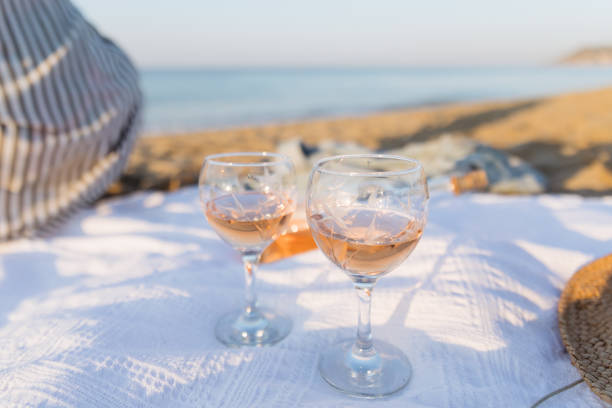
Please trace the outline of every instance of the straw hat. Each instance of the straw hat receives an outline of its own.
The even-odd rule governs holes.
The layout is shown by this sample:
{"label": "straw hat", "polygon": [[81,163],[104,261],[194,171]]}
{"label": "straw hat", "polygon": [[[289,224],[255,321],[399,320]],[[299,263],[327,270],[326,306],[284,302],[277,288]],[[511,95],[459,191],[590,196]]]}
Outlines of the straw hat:
{"label": "straw hat", "polygon": [[563,291],[558,306],[558,315],[561,337],[573,364],[593,391],[605,401],[612,403],[612,253],[587,265],[578,270],[569,281]]}

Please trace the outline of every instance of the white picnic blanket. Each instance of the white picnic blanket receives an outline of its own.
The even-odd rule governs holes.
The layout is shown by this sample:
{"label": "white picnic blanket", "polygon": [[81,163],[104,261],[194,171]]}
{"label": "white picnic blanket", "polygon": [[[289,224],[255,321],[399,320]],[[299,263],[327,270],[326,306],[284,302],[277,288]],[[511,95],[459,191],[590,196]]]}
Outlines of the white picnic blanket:
{"label": "white picnic blanket", "polygon": [[[212,330],[220,314],[241,304],[243,294],[242,271],[236,254],[206,225],[193,187],[170,194],[146,193],[103,203],[76,216],[51,239],[19,241],[0,245],[0,407],[321,407],[372,406],[373,402],[351,398],[332,390],[318,375],[317,360],[322,349],[354,334],[357,304],[349,279],[327,261],[318,250],[260,268],[258,290],[262,302],[292,315],[295,324],[291,335],[277,346],[265,348],[228,349],[216,341]],[[556,304],[565,282],[580,265],[612,251],[612,198],[587,199],[571,196],[551,196],[511,198],[487,195],[432,197],[429,220],[423,240],[405,264],[381,280],[373,295],[373,335],[401,347],[411,359],[415,373],[407,389],[383,402],[384,407],[527,407],[546,394],[580,378],[562,347],[557,328]],[[546,402],[543,407],[596,407],[605,405],[583,383]]]}

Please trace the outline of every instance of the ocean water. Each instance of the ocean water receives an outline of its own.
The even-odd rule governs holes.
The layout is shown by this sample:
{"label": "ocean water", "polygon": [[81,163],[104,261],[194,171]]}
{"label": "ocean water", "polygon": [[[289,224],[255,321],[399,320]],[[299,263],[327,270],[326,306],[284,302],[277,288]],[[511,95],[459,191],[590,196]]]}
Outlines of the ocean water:
{"label": "ocean water", "polygon": [[544,67],[481,68],[275,68],[172,70],[143,70],[142,83],[145,99],[145,132],[150,134],[222,128],[347,115],[354,115],[387,110],[462,101],[498,100],[544,96],[563,92],[593,89],[612,85],[612,67],[581,67],[552,66]]}

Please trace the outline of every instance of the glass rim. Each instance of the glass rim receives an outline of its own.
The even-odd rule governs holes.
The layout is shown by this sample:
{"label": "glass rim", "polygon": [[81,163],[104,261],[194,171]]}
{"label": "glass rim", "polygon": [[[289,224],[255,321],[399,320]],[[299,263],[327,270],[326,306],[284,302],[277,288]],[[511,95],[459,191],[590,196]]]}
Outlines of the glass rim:
{"label": "glass rim", "polygon": [[[313,173],[316,172],[339,176],[381,177],[398,176],[412,174],[423,170],[422,164],[416,159],[396,155],[369,153],[363,154],[353,154],[337,155],[324,158],[317,161],[313,168]],[[366,158],[395,160],[414,164],[413,165],[415,166],[408,169],[376,171],[346,171],[330,170],[323,167],[324,164],[333,161],[341,160],[346,158],[351,159]]]}
{"label": "glass rim", "polygon": [[[277,165],[286,162],[293,166],[292,160],[285,154],[263,151],[261,152],[241,152],[219,153],[206,156],[204,160],[206,163],[210,163],[221,166],[238,167],[261,167]],[[248,156],[257,157],[273,157],[280,160],[265,162],[242,162],[222,161],[217,159],[232,157],[250,157]]]}

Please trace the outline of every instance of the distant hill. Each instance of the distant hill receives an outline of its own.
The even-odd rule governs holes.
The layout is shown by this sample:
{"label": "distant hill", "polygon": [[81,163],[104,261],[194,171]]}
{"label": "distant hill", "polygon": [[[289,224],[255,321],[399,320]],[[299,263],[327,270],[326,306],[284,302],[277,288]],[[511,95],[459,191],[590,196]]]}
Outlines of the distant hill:
{"label": "distant hill", "polygon": [[612,46],[608,47],[601,47],[583,48],[564,58],[560,62],[564,64],[574,64],[597,65],[612,65]]}

